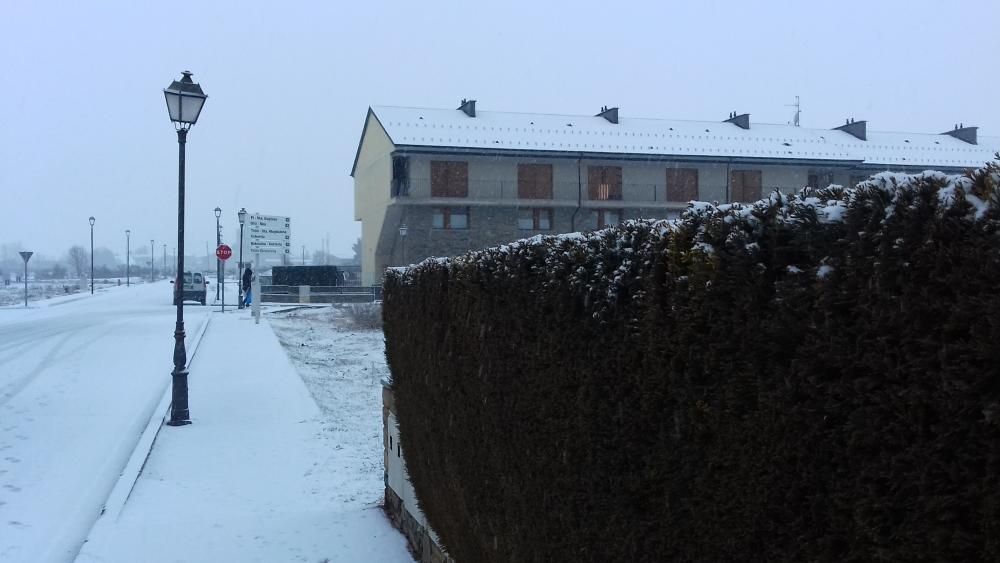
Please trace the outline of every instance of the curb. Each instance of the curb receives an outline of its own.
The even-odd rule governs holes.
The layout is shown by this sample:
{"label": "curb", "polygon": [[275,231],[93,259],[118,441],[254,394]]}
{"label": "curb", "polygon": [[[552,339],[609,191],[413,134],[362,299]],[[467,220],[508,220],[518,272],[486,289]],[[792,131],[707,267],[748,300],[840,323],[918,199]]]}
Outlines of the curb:
{"label": "curb", "polygon": [[[108,536],[107,528],[118,518],[133,490],[150,455],[157,436],[168,414],[172,391],[172,386],[169,381],[165,390],[144,430],[140,436],[134,449],[109,495],[99,516],[92,526],[73,561],[93,561],[93,555],[84,553],[84,548],[89,544],[99,543],[93,540]],[[204,335],[213,317],[209,314],[192,340],[191,351],[188,356],[188,366],[194,360]]]}

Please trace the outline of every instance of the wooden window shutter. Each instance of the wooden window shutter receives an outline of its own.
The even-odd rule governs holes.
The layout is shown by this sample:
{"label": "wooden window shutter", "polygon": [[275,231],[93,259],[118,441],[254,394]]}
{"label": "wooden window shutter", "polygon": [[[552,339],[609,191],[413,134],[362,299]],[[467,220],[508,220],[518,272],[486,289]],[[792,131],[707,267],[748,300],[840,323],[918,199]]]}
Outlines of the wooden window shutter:
{"label": "wooden window shutter", "polygon": [[605,179],[609,181],[611,188],[608,200],[609,199],[616,200],[622,200],[622,179],[623,175],[621,167],[609,167],[606,169],[610,171],[610,178]]}
{"label": "wooden window shutter", "polygon": [[468,162],[451,162],[450,165],[451,172],[449,180],[449,185],[450,197],[468,197]]}
{"label": "wooden window shutter", "polygon": [[431,161],[431,193],[432,197],[447,197],[448,187],[449,163],[441,161]]}
{"label": "wooden window shutter", "polygon": [[759,200],[762,195],[762,172],[758,170],[751,170],[749,171],[744,171],[744,178],[743,182],[744,190],[744,201],[750,202]]}
{"label": "wooden window shutter", "polygon": [[588,195],[590,200],[622,200],[622,168],[610,166],[606,167],[598,166],[592,166],[588,168]]}
{"label": "wooden window shutter", "polygon": [[730,202],[736,202],[743,201],[743,194],[744,190],[743,181],[743,175],[742,171],[731,171],[730,178]]}
{"label": "wooden window shutter", "polygon": [[603,171],[601,167],[590,166],[592,167],[588,167],[588,198],[592,200],[602,199],[599,197],[600,187],[603,181]]}
{"label": "wooden window shutter", "polygon": [[678,169],[667,169],[666,174],[666,197],[667,201],[674,201],[685,202],[698,199],[698,169],[676,168]]}
{"label": "wooden window shutter", "polygon": [[459,161],[431,161],[431,197],[468,197],[468,163]]}
{"label": "wooden window shutter", "polygon": [[552,191],[553,185],[552,178],[553,174],[552,169],[552,165],[540,164],[519,164],[518,169],[518,197],[524,199],[552,199]]}

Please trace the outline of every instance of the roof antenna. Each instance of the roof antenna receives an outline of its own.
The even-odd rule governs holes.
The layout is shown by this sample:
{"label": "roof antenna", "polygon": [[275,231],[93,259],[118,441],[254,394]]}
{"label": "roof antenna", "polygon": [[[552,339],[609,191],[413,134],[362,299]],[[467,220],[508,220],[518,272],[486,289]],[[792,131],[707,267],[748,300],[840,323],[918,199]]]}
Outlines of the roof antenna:
{"label": "roof antenna", "polygon": [[800,101],[800,97],[795,95],[795,104],[786,104],[786,107],[795,107],[796,109],[793,119],[793,124],[796,128],[800,126],[800,116],[801,112]]}

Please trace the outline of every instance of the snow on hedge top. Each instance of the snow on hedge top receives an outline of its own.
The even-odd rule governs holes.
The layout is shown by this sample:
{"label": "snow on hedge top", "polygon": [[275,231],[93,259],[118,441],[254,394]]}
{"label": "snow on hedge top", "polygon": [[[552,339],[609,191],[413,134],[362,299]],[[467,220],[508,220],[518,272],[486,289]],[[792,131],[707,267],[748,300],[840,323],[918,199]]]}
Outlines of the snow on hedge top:
{"label": "snow on hedge top", "polygon": [[746,130],[728,122],[672,120],[621,117],[616,125],[601,117],[478,111],[473,119],[460,110],[429,109],[380,106],[371,109],[395,145],[471,149],[487,149],[706,157],[758,158],[792,160],[841,161],[879,165],[955,168],[980,167],[1000,150],[1000,137],[979,137],[977,146],[944,134],[869,132],[865,142],[841,130],[813,129],[782,125],[754,123]]}
{"label": "snow on hedge top", "polygon": [[[632,220],[604,230],[553,235],[538,235],[452,258],[429,258],[414,266],[388,269],[390,273],[404,283],[412,283],[424,270],[441,268],[452,269],[472,265],[495,269],[500,275],[512,263],[505,259],[528,253],[542,253],[546,257],[539,269],[551,277],[568,276],[572,281],[597,286],[601,277],[610,278],[609,294],[614,294],[616,282],[624,279],[625,270],[632,266],[629,256],[640,246],[656,242],[681,229],[690,229],[693,234],[691,249],[706,255],[715,254],[715,247],[708,241],[707,227],[714,220],[741,224],[741,242],[749,252],[759,250],[755,237],[762,218],[772,211],[777,222],[792,225],[813,221],[823,224],[843,223],[852,205],[875,201],[884,201],[883,221],[893,216],[901,202],[913,200],[899,197],[905,193],[916,192],[929,184],[936,187],[940,213],[952,208],[958,200],[970,204],[969,220],[982,220],[989,208],[991,197],[999,201],[1000,167],[994,163],[985,170],[986,183],[994,194],[976,194],[976,183],[968,176],[928,171],[918,174],[885,173],[879,174],[853,188],[834,186],[821,189],[805,188],[794,194],[785,194],[775,191],[757,202],[720,204],[692,201],[679,220]],[[579,252],[595,257],[587,268],[564,273],[564,258]],[[610,252],[623,259],[612,271],[603,269],[600,256]],[[817,274],[822,278],[829,269]]]}

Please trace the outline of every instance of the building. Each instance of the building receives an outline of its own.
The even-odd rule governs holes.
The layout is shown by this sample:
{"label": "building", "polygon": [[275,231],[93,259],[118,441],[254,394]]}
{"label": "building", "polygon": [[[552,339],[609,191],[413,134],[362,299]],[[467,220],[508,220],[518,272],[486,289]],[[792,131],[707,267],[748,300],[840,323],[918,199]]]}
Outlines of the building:
{"label": "building", "polygon": [[603,108],[595,117],[477,111],[475,100],[464,100],[457,110],[392,107],[370,107],[352,169],[355,186],[355,219],[362,222],[362,284],[379,284],[384,267],[416,262],[430,256],[449,256],[533,235],[588,230],[615,224],[626,218],[675,218],[690,200],[729,202],[756,200],[772,189],[796,190],[804,186],[852,185],[876,172],[938,170],[952,173],[981,166],[1000,150],[1000,137],[977,137],[977,128],[960,125],[942,134],[868,132],[866,122],[851,119],[833,129],[811,129],[785,125],[751,123],[749,115],[732,113],[720,122],[628,118],[619,116],[618,108]]}

